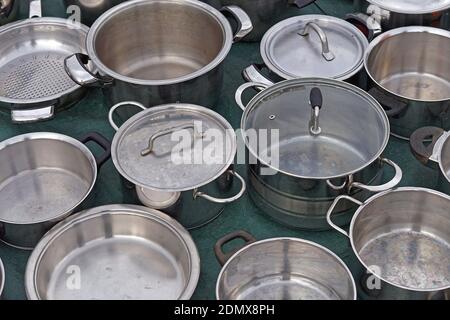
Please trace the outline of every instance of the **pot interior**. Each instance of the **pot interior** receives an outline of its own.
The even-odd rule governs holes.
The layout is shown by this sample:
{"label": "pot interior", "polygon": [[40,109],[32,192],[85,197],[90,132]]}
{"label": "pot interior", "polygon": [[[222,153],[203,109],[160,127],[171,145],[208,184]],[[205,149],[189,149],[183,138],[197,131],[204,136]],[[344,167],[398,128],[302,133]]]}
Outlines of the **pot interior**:
{"label": "pot interior", "polygon": [[146,1],[124,7],[110,16],[98,28],[94,41],[94,49],[99,60],[108,68],[118,74],[130,78],[144,80],[172,80],[192,74],[213,62],[223,49],[225,42],[225,30],[219,19],[205,9],[189,2],[177,1]]}
{"label": "pot interior", "polygon": [[413,290],[430,291],[450,287],[450,235],[448,231],[450,227],[450,198],[431,190],[406,188],[388,192],[376,197],[362,208],[352,226],[352,236],[354,249],[362,262],[382,278],[392,284]]}
{"label": "pot interior", "polygon": [[381,86],[385,89],[397,95],[410,99],[425,101],[438,101],[450,99],[450,54],[443,54],[450,52],[450,34],[446,36],[431,32],[425,31],[406,31],[385,37],[371,49],[368,55],[366,63],[367,70],[373,79]]}
{"label": "pot interior", "polygon": [[[63,300],[81,300],[166,299],[178,299],[183,293],[191,274],[191,258],[186,246],[179,236],[167,225],[149,216],[134,215],[123,212],[96,215],[87,219],[77,221],[53,238],[45,247],[33,271],[36,289],[40,299]],[[77,275],[82,276],[77,283]]]}
{"label": "pot interior", "polygon": [[224,268],[218,281],[217,296],[218,300],[355,300],[355,292],[353,279],[350,273],[343,263],[327,251],[311,243],[289,239],[274,239],[259,242],[248,247],[232,258]]}
{"label": "pot interior", "polygon": [[93,157],[87,155],[79,148],[64,140],[44,137],[34,139],[25,137],[14,143],[7,144],[0,151],[0,161],[2,165],[0,169],[0,220],[20,224],[33,223],[51,220],[72,210],[86,197],[95,181],[96,173],[95,163]]}

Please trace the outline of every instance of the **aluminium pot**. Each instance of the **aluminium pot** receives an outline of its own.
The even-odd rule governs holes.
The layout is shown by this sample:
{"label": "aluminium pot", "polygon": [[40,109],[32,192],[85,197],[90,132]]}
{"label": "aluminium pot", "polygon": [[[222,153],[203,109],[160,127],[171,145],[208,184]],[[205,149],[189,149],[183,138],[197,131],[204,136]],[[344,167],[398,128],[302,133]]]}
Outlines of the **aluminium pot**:
{"label": "aluminium pot", "polygon": [[[63,0],[63,3],[68,13],[76,14],[80,14],[80,22],[90,27],[96,20],[100,16],[105,12],[111,8],[127,0]],[[76,7],[78,11],[74,11]]]}
{"label": "aluminium pot", "polygon": [[[434,127],[425,127],[419,129],[414,132],[410,139],[411,151],[420,162],[440,172],[436,187],[437,189],[450,195],[450,132],[447,132],[440,128]],[[431,143],[427,142],[427,140],[431,139]]]}
{"label": "aluminium pot", "polygon": [[[137,194],[141,203],[151,208],[163,211],[177,220],[185,227],[189,229],[201,227],[219,216],[223,211],[226,204],[236,201],[245,193],[246,185],[244,179],[232,168],[237,149],[236,136],[232,127],[223,117],[207,108],[189,104],[172,104],[153,107],[148,109],[136,102],[123,102],[112,107],[109,114],[110,123],[117,132],[112,143],[112,158],[116,168],[123,178],[135,185]],[[117,109],[128,105],[137,106],[144,110],[127,120],[119,129],[112,119]],[[240,189],[236,192],[237,184]]]}
{"label": "aluminium pot", "polygon": [[20,0],[0,0],[0,26],[14,21],[17,17],[19,12],[20,4]]}
{"label": "aluminium pot", "polygon": [[[42,17],[40,0],[31,0],[30,5],[30,18],[20,21],[8,24],[0,28],[0,54],[1,58],[0,65],[0,110],[9,113],[12,121],[16,123],[26,123],[52,119],[57,111],[63,110],[73,105],[84,97],[86,90],[75,83],[65,72],[64,59],[68,56],[77,52],[85,52],[85,41],[88,31],[87,27],[79,23],[74,24],[65,19],[57,18]],[[94,70],[91,64],[88,64],[87,69]]]}
{"label": "aluminium pot", "polygon": [[365,59],[365,68],[369,77],[369,93],[379,101],[388,114],[393,135],[407,140],[416,129],[426,126],[436,126],[450,131],[450,53],[450,31],[435,28],[414,26],[395,29],[387,32],[370,43]]}
{"label": "aluminium pot", "polygon": [[[354,253],[360,262],[359,281],[362,289],[361,296],[366,299],[397,300],[450,299],[450,234],[450,196],[430,189],[416,188],[399,188],[380,193],[363,202],[345,195],[338,197],[328,211],[327,220],[332,227],[349,238]],[[342,199],[356,203],[359,207],[352,220],[349,232],[344,231],[333,223],[332,216],[334,208]]]}
{"label": "aluminium pot", "polygon": [[[110,158],[110,142],[97,133],[90,133],[79,140],[60,134],[55,133],[37,132],[17,136],[0,143],[0,240],[9,245],[23,249],[32,249],[47,231],[58,222],[67,217],[79,207],[92,191],[96,180],[98,168]],[[99,157],[95,157],[85,144],[93,141],[105,150]]]}
{"label": "aluminium pot", "polygon": [[[290,80],[298,78],[319,77],[346,81],[364,89],[366,88],[367,78],[364,70],[364,60],[365,52],[369,44],[363,33],[347,21],[334,17],[322,15],[301,15],[284,20],[275,25],[265,33],[260,46],[260,51],[264,64],[252,64],[243,71],[243,78],[250,82],[259,82],[269,85],[282,80]],[[261,71],[266,68],[269,70],[269,77],[264,76]]]}
{"label": "aluminium pot", "polygon": [[[221,300],[356,300],[357,292],[355,283],[352,275],[345,263],[335,254],[324,247],[312,242],[295,238],[276,238],[259,241],[245,231],[239,231],[230,234],[219,240],[215,246],[216,256],[223,267],[219,275],[216,286],[216,299]],[[246,242],[245,247],[231,253],[223,253],[223,246],[229,242],[240,238]]]}
{"label": "aluminium pot", "polygon": [[[135,0],[122,3],[103,14],[92,26],[87,37],[87,49],[88,55],[76,54],[66,59],[66,70],[73,80],[82,86],[100,86],[104,88],[105,96],[109,105],[131,100],[148,105],[157,105],[181,101],[208,106],[214,105],[220,94],[223,81],[223,63],[234,43],[249,33],[253,28],[246,13],[236,6],[223,7],[222,12],[227,12],[238,21],[238,31],[233,35],[230,24],[222,13],[201,1],[191,0]],[[84,69],[84,63],[90,60],[99,69],[98,75]]]}
{"label": "aluminium pot", "polygon": [[120,205],[109,205],[83,211],[65,220],[50,230],[38,244],[28,260],[25,276],[25,288],[27,296],[30,300],[184,300],[190,299],[196,288],[200,272],[200,258],[194,242],[188,232],[177,222],[161,212],[140,206]]}
{"label": "aluminium pot", "polygon": [[401,27],[410,26],[424,26],[441,28],[450,30],[450,0],[354,0],[354,7],[355,13],[347,14],[346,19],[361,28],[371,40],[386,31]]}
{"label": "aluminium pot", "polygon": [[[253,87],[266,87],[260,83],[246,83],[236,91],[236,101],[244,111],[241,123],[242,134],[248,151],[249,194],[260,209],[279,222],[294,228],[321,230],[329,228],[325,218],[328,207],[338,195],[349,194],[361,199],[367,198],[368,193],[393,188],[399,183],[402,177],[402,172],[399,166],[382,156],[389,139],[389,123],[385,112],[376,100],[364,91],[352,85],[341,81],[321,78],[306,78],[280,82],[258,93],[245,107],[242,101],[243,90]],[[347,224],[350,219],[349,213],[355,206],[345,204],[339,207],[339,224]],[[385,165],[395,168],[395,175],[391,181],[381,185]]]}
{"label": "aluminium pot", "polygon": [[243,9],[249,16],[254,27],[252,32],[243,41],[260,41],[266,31],[275,24],[279,22],[285,16],[294,11],[295,8],[300,9],[305,7],[315,2],[317,0],[257,0],[259,1],[251,0],[202,0],[205,2],[219,9],[224,6],[235,5]]}

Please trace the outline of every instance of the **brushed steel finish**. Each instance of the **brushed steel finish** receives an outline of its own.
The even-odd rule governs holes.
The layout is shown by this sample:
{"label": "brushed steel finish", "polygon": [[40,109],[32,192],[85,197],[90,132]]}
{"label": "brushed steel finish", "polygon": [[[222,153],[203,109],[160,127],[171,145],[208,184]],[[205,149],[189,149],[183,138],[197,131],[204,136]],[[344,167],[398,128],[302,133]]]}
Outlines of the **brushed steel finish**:
{"label": "brushed steel finish", "polygon": [[216,285],[216,296],[218,300],[356,300],[356,287],[352,275],[347,267],[341,259],[329,250],[317,244],[304,240],[292,238],[276,238],[260,241],[246,246],[231,257],[222,269]]}
{"label": "brushed steel finish", "polygon": [[[174,220],[158,211],[138,206],[110,205],[84,211],[59,224],[42,239],[33,252],[27,264],[25,285],[28,298],[34,300],[128,300],[132,299],[143,300],[190,299],[195,289],[199,278],[200,268],[200,259],[195,244],[186,230]],[[69,278],[74,267],[80,272],[81,281],[76,289],[68,286]]]}

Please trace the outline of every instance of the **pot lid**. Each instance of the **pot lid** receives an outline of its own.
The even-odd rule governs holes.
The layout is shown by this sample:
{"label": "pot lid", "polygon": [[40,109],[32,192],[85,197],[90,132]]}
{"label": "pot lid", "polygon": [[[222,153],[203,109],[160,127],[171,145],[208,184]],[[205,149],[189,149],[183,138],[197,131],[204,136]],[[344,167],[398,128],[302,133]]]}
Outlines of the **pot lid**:
{"label": "pot lid", "polygon": [[171,104],[151,108],[143,111],[128,120],[119,130],[115,136],[112,145],[112,159],[117,169],[124,178],[141,187],[159,191],[174,192],[191,190],[205,185],[214,180],[227,170],[232,163],[236,152],[236,138],[234,130],[224,118],[207,108],[188,104]]}
{"label": "pot lid", "polygon": [[323,77],[341,80],[347,79],[362,69],[365,51],[369,42],[360,30],[348,22],[338,18],[321,15],[301,15],[284,20],[272,27],[264,36],[261,43],[261,55],[268,68],[279,76],[285,79],[292,79],[302,77]]}
{"label": "pot lid", "polygon": [[384,9],[399,13],[416,14],[430,13],[439,11],[444,10],[450,8],[450,0],[368,0],[368,2],[378,6]]}
{"label": "pot lid", "polygon": [[[380,157],[388,142],[390,131],[389,121],[385,112],[377,101],[366,92],[350,84],[336,80],[316,78],[305,78],[284,81],[262,91],[251,100],[245,110],[241,123],[245,142],[252,155],[271,168],[291,176],[309,179],[329,179],[347,176],[364,168]],[[248,132],[258,132],[257,142]]]}

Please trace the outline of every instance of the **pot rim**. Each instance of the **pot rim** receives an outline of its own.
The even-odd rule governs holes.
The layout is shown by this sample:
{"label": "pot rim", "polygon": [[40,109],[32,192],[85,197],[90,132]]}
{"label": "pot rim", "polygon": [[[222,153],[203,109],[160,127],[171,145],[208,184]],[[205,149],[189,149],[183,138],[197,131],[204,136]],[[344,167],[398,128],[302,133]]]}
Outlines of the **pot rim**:
{"label": "pot rim", "polygon": [[24,134],[12,137],[12,138],[0,142],[0,153],[7,147],[26,141],[35,140],[53,140],[68,143],[73,147],[78,148],[86,157],[91,165],[93,177],[89,188],[84,196],[83,196],[78,203],[71,208],[49,219],[33,221],[31,222],[18,222],[5,220],[0,218],[0,222],[3,223],[20,226],[27,226],[50,222],[56,222],[63,219],[84,202],[91,193],[96,183],[98,172],[96,161],[94,156],[87,146],[76,139],[66,135],[50,132],[34,132],[32,133]]}
{"label": "pot rim", "polygon": [[[365,91],[352,84],[338,80],[326,78],[312,77],[310,78],[301,78],[289,80],[284,80],[273,85],[257,93],[250,101],[247,105],[241,119],[241,135],[245,143],[247,150],[260,162],[264,165],[274,170],[279,173],[296,178],[311,180],[327,180],[345,177],[361,171],[380,158],[388,144],[390,135],[390,123],[385,111],[377,100]],[[351,171],[337,175],[325,177],[310,177],[297,175],[277,168],[263,160],[259,156],[257,152],[250,147],[245,135],[247,117],[249,113],[253,109],[255,104],[274,92],[293,85],[297,85],[308,84],[308,83],[333,85],[333,86],[345,88],[354,92],[368,100],[379,112],[380,116],[383,120],[385,127],[385,135],[384,140],[378,152],[373,156],[371,160],[367,161],[365,165]]]}
{"label": "pot rim", "polygon": [[[139,85],[148,86],[170,85],[182,83],[199,77],[214,69],[224,61],[232,47],[233,41],[232,29],[228,21],[223,14],[211,6],[200,1],[192,0],[130,0],[122,3],[108,10],[97,19],[91,27],[87,35],[86,41],[86,45],[89,58],[93,61],[94,65],[103,73],[123,82]],[[173,3],[197,8],[207,14],[214,18],[221,27],[223,32],[223,43],[222,48],[215,58],[202,68],[186,75],[170,79],[158,80],[144,80],[122,75],[108,67],[98,57],[95,44],[98,33],[105,23],[112,19],[118,14],[130,7],[137,5],[150,5],[154,3]]]}
{"label": "pot rim", "polygon": [[357,290],[355,281],[353,276],[350,270],[346,264],[339,256],[329,249],[315,242],[299,238],[289,237],[278,237],[274,238],[271,238],[254,242],[242,248],[230,257],[222,268],[217,279],[216,286],[216,299],[221,301],[219,291],[223,276],[223,275],[230,263],[242,253],[250,249],[255,246],[266,243],[280,241],[288,241],[297,243],[301,244],[305,244],[313,246],[323,251],[324,251],[337,261],[346,271],[352,284],[353,294],[353,300],[357,300]]}
{"label": "pot rim", "polygon": [[55,226],[42,238],[33,251],[27,263],[25,274],[25,288],[26,294],[29,300],[42,300],[37,289],[37,272],[39,268],[42,257],[48,248],[58,237],[78,223],[82,223],[91,219],[105,215],[124,215],[137,216],[153,220],[166,227],[176,234],[183,244],[190,259],[189,260],[190,273],[185,285],[183,292],[179,296],[178,300],[188,300],[193,295],[198,283],[200,275],[200,257],[196,245],[188,231],[180,224],[176,220],[157,210],[137,205],[125,205],[120,204],[116,205],[106,205],[82,211],[66,219]]}
{"label": "pot rim", "polygon": [[442,29],[430,27],[418,26],[408,26],[390,30],[385,32],[381,35],[371,41],[366,51],[364,59],[364,65],[366,72],[372,81],[378,86],[387,92],[397,97],[410,101],[421,102],[436,103],[441,102],[445,102],[450,100],[450,95],[444,99],[431,99],[427,100],[408,97],[398,94],[393,91],[386,88],[382,85],[373,77],[372,73],[369,68],[368,63],[369,58],[375,48],[384,41],[388,39],[402,34],[411,33],[429,33],[435,35],[441,36],[447,38],[450,42],[450,31]]}
{"label": "pot rim", "polygon": [[4,266],[2,261],[0,257],[0,297],[1,297],[4,287],[6,275]]}
{"label": "pot rim", "polygon": [[361,258],[359,254],[355,248],[354,237],[354,229],[356,220],[363,210],[368,205],[379,198],[383,197],[388,194],[392,193],[403,192],[415,191],[422,192],[439,196],[446,199],[450,201],[450,196],[438,191],[426,188],[418,187],[401,187],[389,190],[378,193],[374,195],[364,202],[362,204],[356,211],[351,221],[349,231],[349,237],[352,249],[353,252],[360,262],[364,268],[378,279],[395,287],[406,290],[410,291],[421,292],[432,292],[450,289],[450,283],[447,285],[442,287],[436,288],[427,289],[411,288],[401,285],[399,285],[385,279],[369,269],[367,265]]}
{"label": "pot rim", "polygon": [[450,177],[446,172],[445,168],[444,168],[442,159],[444,158],[443,156],[443,152],[445,147],[450,148],[446,146],[450,143],[450,131],[447,131],[443,133],[443,134],[437,141],[433,150],[433,154],[430,159],[430,160],[435,161],[439,164],[439,167],[441,171],[441,173],[446,179],[450,184]]}
{"label": "pot rim", "polygon": [[[14,29],[30,27],[37,25],[42,25],[66,27],[68,29],[75,30],[84,35],[85,40],[89,32],[89,28],[83,24],[79,23],[74,24],[67,19],[52,17],[43,17],[41,18],[32,18],[10,23],[0,27],[0,38],[5,33]],[[52,95],[39,98],[27,99],[19,99],[6,97],[0,95],[0,101],[7,103],[13,104],[26,105],[43,103],[54,103],[55,108],[59,104],[54,102],[68,95],[82,88],[73,81],[73,86],[57,94]],[[35,108],[45,107],[47,106],[41,106]],[[63,72],[65,68],[62,66]],[[96,71],[95,66],[93,71]]]}
{"label": "pot rim", "polygon": [[[122,177],[123,177],[135,185],[150,190],[164,192],[178,192],[191,191],[204,186],[214,181],[227,171],[233,163],[237,152],[237,142],[236,135],[231,125],[224,117],[210,109],[199,105],[184,103],[170,103],[149,108],[138,113],[126,121],[119,129],[116,133],[112,141],[111,156],[115,167]],[[178,189],[160,189],[153,186],[148,186],[144,185],[135,179],[131,177],[123,170],[119,160],[117,158],[117,146],[126,131],[142,118],[148,114],[163,112],[169,108],[180,109],[193,111],[205,114],[217,120],[226,127],[227,132],[233,133],[231,150],[229,159],[223,165],[222,169],[209,179],[201,183],[184,188]]]}
{"label": "pot rim", "polygon": [[394,9],[388,5],[386,4],[380,3],[380,1],[378,0],[367,0],[369,3],[377,6],[385,10],[387,10],[393,12],[403,14],[430,14],[432,13],[444,11],[450,8],[450,2],[449,2],[441,7],[426,9],[418,10]]}

